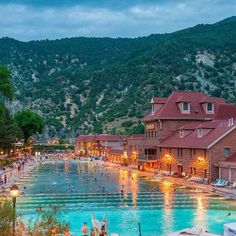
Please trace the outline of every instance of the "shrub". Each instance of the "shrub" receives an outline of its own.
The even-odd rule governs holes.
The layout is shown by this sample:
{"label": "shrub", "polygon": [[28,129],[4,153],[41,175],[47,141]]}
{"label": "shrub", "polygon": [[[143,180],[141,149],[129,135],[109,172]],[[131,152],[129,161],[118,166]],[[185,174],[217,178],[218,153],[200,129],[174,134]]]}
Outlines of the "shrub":
{"label": "shrub", "polygon": [[1,235],[5,236],[9,236],[12,235],[12,225],[14,217],[14,210],[10,200],[6,200],[2,202],[0,206],[0,229]]}

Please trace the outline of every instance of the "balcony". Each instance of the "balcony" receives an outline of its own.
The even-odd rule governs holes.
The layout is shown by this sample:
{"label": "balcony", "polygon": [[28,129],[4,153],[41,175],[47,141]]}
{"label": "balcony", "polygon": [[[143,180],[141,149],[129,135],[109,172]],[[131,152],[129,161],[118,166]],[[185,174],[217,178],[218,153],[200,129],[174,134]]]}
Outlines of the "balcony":
{"label": "balcony", "polygon": [[137,161],[157,161],[157,155],[139,155],[137,159],[139,160]]}

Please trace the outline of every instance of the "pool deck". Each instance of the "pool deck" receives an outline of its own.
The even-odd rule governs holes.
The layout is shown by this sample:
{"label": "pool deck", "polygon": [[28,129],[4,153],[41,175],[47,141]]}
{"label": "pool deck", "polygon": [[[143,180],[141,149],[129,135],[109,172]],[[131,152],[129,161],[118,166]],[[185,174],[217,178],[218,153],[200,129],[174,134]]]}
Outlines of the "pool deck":
{"label": "pool deck", "polygon": [[[169,176],[163,176],[162,179],[163,180],[169,181],[179,185],[182,185],[187,187],[194,188],[204,191],[213,193],[236,200],[236,189],[233,189],[229,187],[214,187],[208,184],[202,184],[188,181],[182,178],[178,178]],[[134,167],[122,166],[121,165],[107,162],[100,161],[96,161],[96,163],[107,166],[112,167],[117,167],[122,170],[131,171],[139,174],[145,176],[150,177],[150,178],[155,176],[155,173],[144,171],[140,171]]]}
{"label": "pool deck", "polygon": [[[12,168],[7,170],[7,171],[2,173],[2,177],[3,176],[8,172],[11,172],[11,174],[9,178],[8,179],[7,183],[0,186],[0,194],[2,197],[6,197],[9,195],[8,192],[8,191],[12,185],[14,185],[15,182],[21,178],[26,175],[31,171],[37,166],[40,164],[39,162],[35,160],[31,160],[31,161],[26,162],[22,170],[20,171],[17,170],[17,167]],[[15,174],[12,174],[13,173]]]}

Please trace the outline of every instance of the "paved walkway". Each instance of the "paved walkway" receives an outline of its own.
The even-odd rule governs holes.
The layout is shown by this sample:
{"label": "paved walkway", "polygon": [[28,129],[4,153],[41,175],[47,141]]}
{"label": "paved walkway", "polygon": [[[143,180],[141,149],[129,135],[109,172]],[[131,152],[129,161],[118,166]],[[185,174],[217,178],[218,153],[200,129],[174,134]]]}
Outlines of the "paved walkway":
{"label": "paved walkway", "polygon": [[4,184],[0,185],[0,193],[3,192],[4,192],[8,189],[19,179],[28,173],[32,170],[38,165],[39,165],[39,162],[34,159],[27,160],[24,165],[21,165],[21,169],[19,171],[18,166],[19,166],[18,164],[14,167],[13,168],[9,168],[0,175],[0,181],[1,179],[4,183],[5,176],[7,177],[7,181],[6,184]]}
{"label": "paved walkway", "polygon": [[[199,189],[203,191],[210,192],[212,193],[213,192],[219,195],[220,195],[234,199],[236,199],[236,189],[233,189],[225,187],[219,188],[221,187],[214,187],[208,184],[202,184],[194,182],[188,181],[182,178],[179,178],[167,176],[163,176],[162,178],[163,180],[167,180],[176,184],[185,186],[187,187]],[[140,171],[133,167],[133,168],[122,166],[119,164],[112,163],[100,161],[96,161],[96,163],[112,167],[116,167],[120,169],[134,172],[138,173],[141,175],[151,177],[155,176],[155,173],[151,173],[146,171]]]}

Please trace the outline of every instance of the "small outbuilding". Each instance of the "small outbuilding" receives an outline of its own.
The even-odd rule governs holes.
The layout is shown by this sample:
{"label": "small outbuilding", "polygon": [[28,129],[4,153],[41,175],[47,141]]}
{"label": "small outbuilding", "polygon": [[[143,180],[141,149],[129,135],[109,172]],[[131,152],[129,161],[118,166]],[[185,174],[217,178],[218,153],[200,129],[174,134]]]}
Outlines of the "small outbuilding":
{"label": "small outbuilding", "polygon": [[236,182],[236,152],[235,152],[224,161],[219,162],[219,178],[222,179],[232,182]]}

